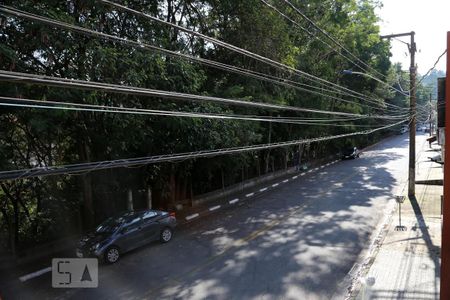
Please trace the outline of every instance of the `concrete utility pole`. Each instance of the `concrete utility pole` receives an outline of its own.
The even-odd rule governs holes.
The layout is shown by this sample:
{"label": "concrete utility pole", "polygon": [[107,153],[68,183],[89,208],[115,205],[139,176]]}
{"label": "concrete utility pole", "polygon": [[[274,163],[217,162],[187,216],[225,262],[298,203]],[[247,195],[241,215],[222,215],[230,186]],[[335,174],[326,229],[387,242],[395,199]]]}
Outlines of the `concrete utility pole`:
{"label": "concrete utility pole", "polygon": [[415,32],[413,31],[408,33],[393,34],[389,35],[381,36],[381,38],[390,38],[406,36],[410,36],[411,40],[408,46],[409,51],[411,60],[410,67],[410,114],[409,137],[410,141],[409,150],[409,165],[408,196],[415,196],[415,153],[416,155],[415,146],[416,124],[416,73],[415,58],[416,46],[414,38]]}
{"label": "concrete utility pole", "polygon": [[429,112],[430,110],[429,117],[429,136],[432,136],[432,95],[430,92],[429,99]]}
{"label": "concrete utility pole", "polygon": [[450,150],[448,145],[450,144],[450,104],[450,47],[450,32],[447,32],[447,63],[446,68],[447,72],[445,86],[445,141],[444,148],[445,146],[444,157],[444,194],[442,218],[442,233],[441,256],[440,291],[440,299],[450,299],[450,163]]}

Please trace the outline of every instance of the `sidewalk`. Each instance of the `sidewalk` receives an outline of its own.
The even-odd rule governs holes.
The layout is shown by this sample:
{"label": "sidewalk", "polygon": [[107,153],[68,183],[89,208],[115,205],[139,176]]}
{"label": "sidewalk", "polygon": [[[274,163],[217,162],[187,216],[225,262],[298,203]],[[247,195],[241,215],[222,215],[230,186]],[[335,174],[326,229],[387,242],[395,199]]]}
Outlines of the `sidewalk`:
{"label": "sidewalk", "polygon": [[[443,192],[443,187],[439,185],[432,185],[416,184],[416,198],[406,198],[401,208],[401,221],[404,228],[399,228],[399,213],[398,208],[392,216],[381,244],[368,265],[360,282],[360,286],[351,298],[358,299],[439,299],[440,277],[441,214],[441,196]],[[437,145],[433,145],[431,150],[427,146],[418,149],[416,172],[416,181],[430,181],[443,180],[443,170],[441,165],[431,162],[428,157],[436,155]],[[406,188],[404,194],[407,194]]]}

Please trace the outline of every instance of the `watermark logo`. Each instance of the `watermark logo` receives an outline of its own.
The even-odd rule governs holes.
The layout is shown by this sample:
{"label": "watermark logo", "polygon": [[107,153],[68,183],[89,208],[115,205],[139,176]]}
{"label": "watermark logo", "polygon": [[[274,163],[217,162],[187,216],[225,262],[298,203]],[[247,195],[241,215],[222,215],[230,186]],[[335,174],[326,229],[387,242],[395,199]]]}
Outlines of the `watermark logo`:
{"label": "watermark logo", "polygon": [[52,287],[57,288],[94,288],[98,287],[98,259],[94,258],[54,258],[52,261]]}

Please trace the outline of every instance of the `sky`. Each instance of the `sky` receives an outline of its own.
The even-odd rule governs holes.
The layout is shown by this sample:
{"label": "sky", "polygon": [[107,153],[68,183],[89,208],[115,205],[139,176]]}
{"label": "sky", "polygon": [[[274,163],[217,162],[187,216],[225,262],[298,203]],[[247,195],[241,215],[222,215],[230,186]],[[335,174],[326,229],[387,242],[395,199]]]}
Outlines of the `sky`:
{"label": "sky", "polygon": [[[416,59],[419,74],[424,74],[431,68],[437,59],[444,51],[446,47],[446,32],[450,30],[450,0],[381,0],[383,7],[376,10],[377,15],[382,19],[379,23],[381,35],[414,31],[417,48]],[[406,45],[394,39],[391,41],[392,63],[401,62],[404,70],[408,70],[410,63],[410,59]],[[436,69],[445,71],[446,67],[446,58],[444,54],[436,68]],[[406,42],[410,41],[410,37],[403,37],[402,40]]]}

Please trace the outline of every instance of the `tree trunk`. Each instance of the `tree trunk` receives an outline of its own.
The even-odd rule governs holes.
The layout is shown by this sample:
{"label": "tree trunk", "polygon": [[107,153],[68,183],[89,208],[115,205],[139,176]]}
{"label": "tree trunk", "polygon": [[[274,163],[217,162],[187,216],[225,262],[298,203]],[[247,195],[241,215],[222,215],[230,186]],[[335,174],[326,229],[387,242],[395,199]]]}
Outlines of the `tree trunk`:
{"label": "tree trunk", "polygon": [[300,144],[299,146],[298,144],[298,164],[301,165],[303,153],[304,151],[304,144]]}
{"label": "tree trunk", "polygon": [[168,206],[165,208],[169,209],[173,207],[176,200],[176,182],[175,169],[172,165],[171,172],[169,182],[169,188],[170,194]]}
{"label": "tree trunk", "polygon": [[14,254],[13,250],[14,246],[14,239],[13,228],[11,220],[6,209],[2,208],[0,210],[2,213],[4,221],[6,224],[7,229],[8,233],[8,244],[10,248],[12,253]]}
{"label": "tree trunk", "polygon": [[256,165],[258,176],[259,178],[261,175],[261,169],[259,155],[256,159]]}
{"label": "tree trunk", "polygon": [[244,167],[242,167],[241,172],[241,188],[243,191],[243,185],[245,177],[244,171]]}
{"label": "tree trunk", "polygon": [[288,167],[288,162],[289,150],[287,149],[285,149],[284,162],[284,169],[287,169]]}
{"label": "tree trunk", "polygon": [[[94,225],[94,219],[93,196],[92,182],[92,178],[90,174],[86,174],[81,177],[83,200],[83,230],[91,229]],[[83,138],[79,145],[80,157],[82,161],[89,162],[91,161],[90,153],[89,148],[85,140]]]}
{"label": "tree trunk", "polygon": [[16,255],[18,250],[19,240],[19,221],[20,223],[19,216],[19,212],[18,201],[16,200],[12,202],[13,206],[13,211],[14,215],[13,220],[13,229],[12,231],[13,235],[11,248],[13,255]]}
{"label": "tree trunk", "polygon": [[128,211],[132,211],[134,210],[133,199],[133,194],[131,189],[128,189],[127,194],[127,209]]}
{"label": "tree trunk", "polygon": [[[20,224],[19,203],[19,199],[20,195],[17,193],[14,195],[11,194],[10,188],[5,184],[1,184],[1,187],[6,198],[9,199],[12,204],[13,208],[13,218],[11,223],[9,218],[5,219],[8,221],[8,230],[10,238],[10,246],[12,254],[15,255],[17,254],[19,242],[19,230]],[[6,209],[3,214],[7,213]]]}
{"label": "tree trunk", "polygon": [[152,209],[152,191],[150,186],[148,186],[147,189],[147,207],[148,209]]}
{"label": "tree trunk", "polygon": [[190,198],[189,196],[190,202],[190,206],[193,207],[193,199],[194,197],[192,183],[192,177],[190,177],[189,180]]}
{"label": "tree trunk", "polygon": [[[270,149],[268,149],[265,156],[265,173],[267,174],[269,171],[270,152]],[[272,126],[272,122],[269,122],[269,126],[268,141],[269,145],[271,142]]]}

